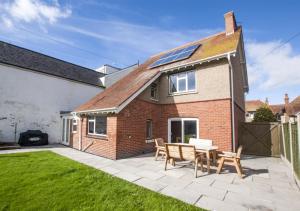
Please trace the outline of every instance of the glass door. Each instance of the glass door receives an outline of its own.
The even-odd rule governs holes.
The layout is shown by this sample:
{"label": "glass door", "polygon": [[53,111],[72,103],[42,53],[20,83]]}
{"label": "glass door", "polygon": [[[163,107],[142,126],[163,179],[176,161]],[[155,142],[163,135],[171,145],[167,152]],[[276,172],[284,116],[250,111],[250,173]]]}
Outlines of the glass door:
{"label": "glass door", "polygon": [[63,126],[62,139],[62,144],[67,145],[69,145],[70,138],[71,128],[71,118],[65,117],[62,118],[63,122]]}
{"label": "glass door", "polygon": [[182,143],[182,122],[179,120],[173,120],[175,121],[171,121],[171,143]]}
{"label": "glass door", "polygon": [[192,138],[197,138],[199,137],[198,132],[198,127],[199,129],[198,123],[198,119],[194,118],[172,118],[168,120],[168,139],[170,143],[189,143],[189,139]]}

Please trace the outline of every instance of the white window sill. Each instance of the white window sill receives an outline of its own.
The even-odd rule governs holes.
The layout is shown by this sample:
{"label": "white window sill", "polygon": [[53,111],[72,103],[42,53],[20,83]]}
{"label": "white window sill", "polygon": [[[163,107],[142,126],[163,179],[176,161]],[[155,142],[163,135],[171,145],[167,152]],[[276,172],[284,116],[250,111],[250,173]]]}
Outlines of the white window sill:
{"label": "white window sill", "polygon": [[93,136],[106,137],[108,136],[104,134],[102,134],[88,133],[88,135]]}
{"label": "white window sill", "polygon": [[146,138],[145,143],[149,144],[147,143],[154,143],[154,139],[147,139]]}
{"label": "white window sill", "polygon": [[155,98],[150,97],[150,100],[158,102],[159,100]]}
{"label": "white window sill", "polygon": [[176,96],[183,95],[191,94],[195,94],[199,93],[196,91],[186,91],[188,92],[183,92],[169,93],[168,97],[169,96]]}

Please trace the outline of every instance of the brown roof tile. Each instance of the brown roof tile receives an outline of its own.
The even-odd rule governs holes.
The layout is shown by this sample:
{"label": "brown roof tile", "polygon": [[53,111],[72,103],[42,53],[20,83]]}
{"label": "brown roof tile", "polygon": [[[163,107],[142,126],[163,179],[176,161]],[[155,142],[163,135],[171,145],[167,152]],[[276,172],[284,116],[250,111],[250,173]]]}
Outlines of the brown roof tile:
{"label": "brown roof tile", "polygon": [[[152,56],[148,60],[126,76],[104,91],[100,93],[87,102],[75,109],[75,112],[82,111],[113,108],[119,106],[126,100],[140,89],[150,80],[158,74],[162,68],[170,68],[174,66],[181,65],[191,62],[199,60],[204,59],[236,50],[241,36],[242,30],[240,26],[235,33],[231,35],[227,36],[224,32],[193,42],[184,45],[174,49]],[[191,45],[198,44],[202,44],[191,57],[187,59],[169,64],[158,67],[153,68],[149,68],[150,65],[161,57],[165,53]]]}
{"label": "brown roof tile", "polygon": [[280,104],[276,105],[271,105],[269,106],[273,113],[274,114],[281,114],[284,108],[284,104]]}
{"label": "brown roof tile", "polygon": [[255,111],[259,108],[264,105],[264,104],[265,103],[260,100],[250,100],[245,102],[246,111]]}
{"label": "brown roof tile", "polygon": [[300,96],[296,97],[290,104],[293,108],[293,114],[298,114],[296,113],[300,112]]}

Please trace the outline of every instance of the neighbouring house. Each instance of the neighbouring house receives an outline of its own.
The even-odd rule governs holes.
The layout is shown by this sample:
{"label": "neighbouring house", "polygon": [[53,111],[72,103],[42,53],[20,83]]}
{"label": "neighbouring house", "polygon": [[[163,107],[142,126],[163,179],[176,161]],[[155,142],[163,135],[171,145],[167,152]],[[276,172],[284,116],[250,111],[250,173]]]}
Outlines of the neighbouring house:
{"label": "neighbouring house", "polygon": [[240,123],[245,121],[245,106],[244,93],[248,91],[248,83],[242,31],[242,26],[237,26],[233,12],[225,13],[225,31],[197,41],[154,55],[127,75],[108,88],[74,110],[73,114],[77,120],[77,124],[73,131],[70,146],[77,149],[112,159],[118,159],[153,151],[154,147],[153,138],[162,137],[165,141],[173,143],[186,143],[190,137],[213,139],[213,144],[218,146],[220,150],[234,151],[238,145],[238,127]]}
{"label": "neighbouring house", "polygon": [[285,94],[284,97],[284,104],[270,105],[270,107],[272,111],[279,121],[281,120],[281,116],[287,116],[295,121],[296,121],[296,116],[299,111],[300,113],[300,96],[297,96],[294,100],[290,102],[288,94]]}
{"label": "neighbouring house", "polygon": [[245,102],[246,114],[245,113],[246,117],[246,122],[252,122],[257,109],[267,104],[265,103],[267,102],[263,102],[260,100],[249,100]]}
{"label": "neighbouring house", "polygon": [[109,87],[132,71],[138,67],[138,64],[133,64],[135,65],[132,65],[122,69],[121,68],[117,68],[109,65],[105,65],[97,69],[96,70],[96,71],[101,72],[107,74],[100,78],[103,85],[107,88]]}
{"label": "neighbouring house", "polygon": [[252,122],[257,109],[263,106],[268,106],[271,110],[275,116],[278,121],[281,121],[281,117],[283,116],[287,116],[295,120],[296,120],[296,115],[300,110],[300,96],[296,97],[293,101],[289,102],[289,98],[288,94],[284,94],[284,103],[282,104],[276,104],[270,105],[267,97],[265,103],[260,100],[252,100],[246,101],[246,122]]}
{"label": "neighbouring house", "polygon": [[67,111],[71,111],[95,95],[104,90],[103,86],[100,79],[105,74],[48,56],[4,42],[0,42],[0,133],[0,141],[5,142],[17,142],[20,133],[29,130],[40,130],[49,134],[49,143],[57,143],[62,141],[62,127],[69,127],[66,118],[63,122],[60,116],[66,116]]}

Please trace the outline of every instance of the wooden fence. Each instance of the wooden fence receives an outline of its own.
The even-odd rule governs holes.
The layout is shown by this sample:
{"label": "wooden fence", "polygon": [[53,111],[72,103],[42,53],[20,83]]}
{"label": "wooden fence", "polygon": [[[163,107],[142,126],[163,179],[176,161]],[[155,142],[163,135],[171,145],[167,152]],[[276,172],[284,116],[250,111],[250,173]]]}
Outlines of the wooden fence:
{"label": "wooden fence", "polygon": [[254,123],[244,123],[240,125],[238,139],[240,145],[243,145],[243,154],[255,155],[264,156],[269,156],[280,157],[280,147],[281,131],[279,123],[270,123],[266,122],[262,123]]}
{"label": "wooden fence", "polygon": [[300,112],[297,117],[297,121],[283,118],[284,123],[244,123],[240,125],[239,132],[238,140],[240,145],[243,145],[243,154],[280,157],[286,162],[293,172],[296,180],[300,187],[300,184],[300,121]]}
{"label": "wooden fence", "polygon": [[[300,128],[299,121],[297,122],[290,123],[292,122],[284,123],[282,125],[282,137],[281,141],[280,146],[282,146],[281,153],[281,158],[287,162],[293,171],[297,182],[299,185],[300,177],[300,139],[299,134]],[[300,120],[300,114],[299,116],[299,120]]]}

